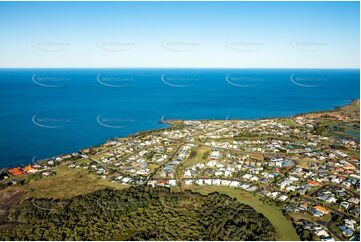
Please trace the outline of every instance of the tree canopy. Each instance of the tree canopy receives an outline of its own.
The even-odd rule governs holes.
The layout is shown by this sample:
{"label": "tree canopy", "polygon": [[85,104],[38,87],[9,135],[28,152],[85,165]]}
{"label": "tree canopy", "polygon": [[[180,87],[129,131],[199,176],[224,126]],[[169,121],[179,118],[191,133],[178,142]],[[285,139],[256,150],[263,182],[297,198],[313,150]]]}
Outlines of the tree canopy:
{"label": "tree canopy", "polygon": [[189,191],[181,192],[171,192],[169,188],[159,187],[132,187],[125,190],[116,190],[106,189],[64,200],[44,199],[31,199],[25,200],[12,209],[10,216],[11,220],[19,223],[10,228],[5,228],[0,231],[0,239],[5,240],[275,240],[275,231],[272,225],[262,214],[258,213],[252,208],[226,195],[215,193],[203,195]]}

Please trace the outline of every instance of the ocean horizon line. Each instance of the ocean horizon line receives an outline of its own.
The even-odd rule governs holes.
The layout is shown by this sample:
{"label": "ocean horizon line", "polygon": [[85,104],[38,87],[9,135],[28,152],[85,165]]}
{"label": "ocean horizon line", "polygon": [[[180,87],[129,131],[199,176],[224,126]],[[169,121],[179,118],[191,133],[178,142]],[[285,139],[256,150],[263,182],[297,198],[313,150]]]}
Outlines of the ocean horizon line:
{"label": "ocean horizon line", "polygon": [[33,69],[42,70],[54,69],[61,70],[68,70],[87,69],[91,70],[98,69],[110,69],[123,70],[127,69],[142,70],[157,70],[161,69],[176,70],[185,70],[189,69],[196,70],[356,70],[360,71],[360,68],[346,67],[330,67],[324,68],[320,67],[310,67],[312,68],[306,67],[0,67],[0,70],[29,70]]}

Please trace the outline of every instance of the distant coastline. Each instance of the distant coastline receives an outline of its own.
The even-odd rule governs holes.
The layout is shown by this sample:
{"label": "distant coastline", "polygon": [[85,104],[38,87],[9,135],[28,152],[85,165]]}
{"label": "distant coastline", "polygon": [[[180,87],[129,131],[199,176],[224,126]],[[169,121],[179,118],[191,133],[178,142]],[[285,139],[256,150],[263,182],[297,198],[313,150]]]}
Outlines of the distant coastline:
{"label": "distant coastline", "polygon": [[[250,119],[241,119],[237,118],[231,119],[169,119],[164,122],[167,122],[169,126],[174,121],[222,121],[255,121],[260,120],[279,119],[290,118],[310,114],[325,113],[329,112],[336,111],[340,108],[345,107],[351,105],[355,102],[360,102],[360,99],[351,99],[347,104],[343,105],[338,105],[333,108],[324,110],[317,111],[303,112],[289,116],[281,116],[269,117],[265,117]],[[142,132],[144,131],[139,131]]]}

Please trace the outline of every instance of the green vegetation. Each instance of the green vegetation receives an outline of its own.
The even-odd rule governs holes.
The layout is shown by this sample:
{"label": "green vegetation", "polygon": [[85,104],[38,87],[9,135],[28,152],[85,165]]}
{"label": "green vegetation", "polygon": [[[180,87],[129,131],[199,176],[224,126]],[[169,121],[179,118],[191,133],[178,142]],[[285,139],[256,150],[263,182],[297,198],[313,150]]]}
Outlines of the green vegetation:
{"label": "green vegetation", "polygon": [[[198,162],[205,163],[209,155],[211,150],[209,147],[204,146],[200,146],[192,149],[190,157],[183,164],[184,167],[187,167],[192,165]],[[193,155],[192,157],[192,152],[196,152]]]}
{"label": "green vegetation", "polygon": [[318,241],[319,239],[312,231],[305,229],[303,229],[302,225],[294,224],[294,225],[299,236],[302,241]]}
{"label": "green vegetation", "polygon": [[300,240],[292,224],[276,207],[266,204],[261,201],[256,197],[249,193],[227,187],[211,186],[191,186],[192,191],[198,192],[202,194],[206,194],[217,191],[221,193],[235,198],[239,201],[252,207],[258,212],[263,214],[273,225],[276,231],[276,236],[277,240]]}
{"label": "green vegetation", "polygon": [[[314,134],[320,134],[325,136],[350,139],[359,142],[360,132],[359,118],[360,112],[360,100],[356,100],[348,105],[340,107],[331,112],[322,112],[316,127],[314,129]],[[348,121],[333,119],[335,118],[329,118],[333,115],[337,115],[348,118]]]}
{"label": "green vegetation", "polygon": [[262,215],[250,207],[239,202],[235,199],[218,193],[203,195],[189,191],[181,192],[171,192],[168,188],[133,187],[123,190],[114,190],[106,189],[68,199],[30,199],[24,200],[12,210],[10,217],[12,221],[21,223],[1,230],[0,239],[5,240],[275,240],[275,232],[271,223]]}
{"label": "green vegetation", "polygon": [[324,135],[329,137],[333,137],[346,138],[354,140],[358,140],[359,138],[360,133],[359,128],[359,124],[351,123],[346,123],[342,121],[334,120],[320,120],[316,127],[314,128],[314,132],[315,134]]}
{"label": "green vegetation", "polygon": [[280,118],[275,120],[277,121],[275,122],[279,122],[278,123],[292,127],[296,127],[300,126],[296,124],[292,119],[293,118]]}
{"label": "green vegetation", "polygon": [[67,167],[62,165],[54,169],[57,175],[48,177],[44,177],[40,179],[31,179],[27,184],[22,187],[30,192],[27,193],[27,197],[48,198],[59,198],[59,199],[71,197],[92,192],[109,187],[119,188],[123,188],[127,186],[119,184],[112,183],[108,181],[104,180],[93,174],[80,168],[70,169]]}

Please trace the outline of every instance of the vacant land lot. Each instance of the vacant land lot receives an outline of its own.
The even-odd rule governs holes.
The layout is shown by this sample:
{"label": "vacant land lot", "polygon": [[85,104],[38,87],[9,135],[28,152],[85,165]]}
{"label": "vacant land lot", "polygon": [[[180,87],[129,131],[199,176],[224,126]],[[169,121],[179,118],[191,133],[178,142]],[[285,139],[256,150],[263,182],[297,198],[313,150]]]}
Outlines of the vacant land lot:
{"label": "vacant land lot", "polygon": [[188,167],[193,165],[199,162],[201,163],[205,163],[207,160],[208,155],[207,154],[211,152],[211,148],[209,147],[203,146],[199,146],[201,147],[195,147],[194,150],[196,153],[197,154],[193,157],[189,159],[182,164],[184,167]]}
{"label": "vacant land lot", "polygon": [[60,166],[55,170],[57,174],[54,176],[43,178],[39,180],[34,180],[29,182],[29,184],[25,185],[24,188],[29,191],[25,197],[50,198],[67,198],[79,195],[88,193],[109,187],[121,189],[127,186],[119,184],[112,183],[106,180],[102,179],[98,177],[94,174],[90,174],[86,171],[81,168],[70,169],[65,166]]}

